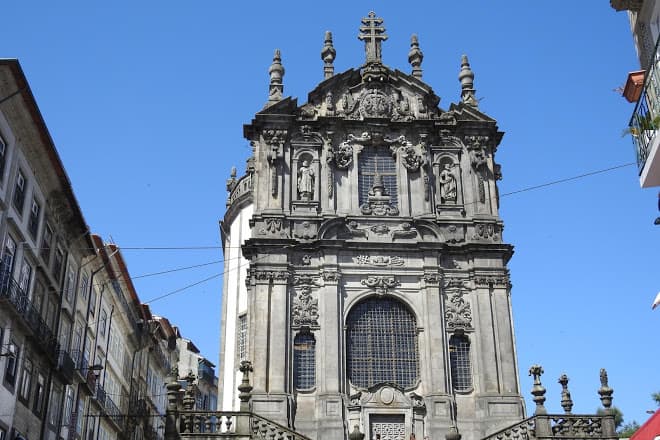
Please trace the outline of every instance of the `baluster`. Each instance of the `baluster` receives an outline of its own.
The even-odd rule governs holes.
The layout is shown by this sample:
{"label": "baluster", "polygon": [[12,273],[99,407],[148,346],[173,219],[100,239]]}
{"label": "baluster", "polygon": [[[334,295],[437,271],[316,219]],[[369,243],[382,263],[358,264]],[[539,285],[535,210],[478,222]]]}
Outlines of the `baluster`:
{"label": "baluster", "polygon": [[205,414],[205,432],[210,433],[208,432],[212,432],[212,415],[207,414],[206,416]]}
{"label": "baluster", "polygon": [[226,432],[232,432],[231,429],[231,428],[233,421],[233,416],[228,415],[227,417],[226,415],[225,427],[226,425]]}

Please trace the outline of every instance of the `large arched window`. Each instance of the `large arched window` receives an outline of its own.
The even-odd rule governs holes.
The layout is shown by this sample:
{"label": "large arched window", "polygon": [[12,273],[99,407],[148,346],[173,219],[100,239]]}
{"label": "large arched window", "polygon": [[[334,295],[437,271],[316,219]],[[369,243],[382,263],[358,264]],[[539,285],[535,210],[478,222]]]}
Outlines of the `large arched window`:
{"label": "large arched window", "polygon": [[297,390],[308,390],[314,388],[315,384],[315,340],[313,335],[307,332],[297,334],[294,340],[294,385]]}
{"label": "large arched window", "polygon": [[460,392],[466,392],[472,390],[472,380],[470,356],[470,340],[464,335],[452,335],[449,341],[451,373],[453,389]]}
{"label": "large arched window", "polygon": [[349,379],[355,387],[367,388],[380,383],[392,383],[404,388],[411,388],[417,383],[419,366],[418,353],[417,328],[415,317],[404,304],[394,299],[377,297],[368,299],[357,304],[350,312],[347,318],[347,363]]}

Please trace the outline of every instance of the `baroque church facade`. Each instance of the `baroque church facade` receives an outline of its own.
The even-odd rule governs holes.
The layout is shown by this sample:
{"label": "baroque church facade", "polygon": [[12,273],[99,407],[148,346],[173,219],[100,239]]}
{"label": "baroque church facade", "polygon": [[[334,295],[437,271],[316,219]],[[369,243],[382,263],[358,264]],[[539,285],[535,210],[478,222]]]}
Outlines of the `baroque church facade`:
{"label": "baroque church facade", "polygon": [[243,130],[253,149],[244,176],[229,179],[227,209],[221,228],[225,253],[219,410],[239,410],[240,362],[253,362],[251,410],[314,439],[346,439],[356,428],[373,440],[440,438],[457,429],[465,439],[478,439],[524,418],[514,341],[507,263],[513,253],[512,246],[503,242],[497,187],[501,174],[494,157],[502,137],[495,120],[480,111],[468,59],[464,56],[459,68],[460,101],[443,110],[439,98],[422,79],[422,53],[415,35],[409,53],[410,75],[383,64],[382,44],[387,38],[382,19],[371,13],[362,20],[358,38],[365,43],[365,65],[339,73],[334,72],[335,51],[329,31],[321,52],[325,79],[310,92],[305,105],[283,94],[284,69],[277,50],[271,66],[268,103]]}

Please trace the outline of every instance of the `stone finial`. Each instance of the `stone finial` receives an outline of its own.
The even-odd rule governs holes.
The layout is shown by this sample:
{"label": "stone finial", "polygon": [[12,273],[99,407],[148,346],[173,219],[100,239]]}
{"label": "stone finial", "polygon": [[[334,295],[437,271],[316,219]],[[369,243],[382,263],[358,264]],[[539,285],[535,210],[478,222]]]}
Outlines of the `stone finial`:
{"label": "stone finial", "polygon": [[461,68],[458,77],[461,84],[461,101],[465,104],[478,109],[478,102],[475,96],[474,81],[474,74],[470,67],[467,55],[462,55]]}
{"label": "stone finial", "polygon": [[269,89],[269,96],[267,105],[271,105],[281,100],[283,96],[283,78],[285,70],[281,62],[281,54],[279,49],[276,49],[274,53],[273,61],[269,69],[270,80]]}
{"label": "stone finial", "polygon": [[547,410],[544,406],[546,389],[541,384],[540,378],[543,373],[543,368],[539,365],[533,365],[529,370],[529,375],[533,377],[534,381],[531,393],[534,396],[533,399],[536,405],[535,415],[543,414],[547,414]]}
{"label": "stone finial", "polygon": [[601,386],[598,391],[602,403],[604,408],[608,411],[610,410],[612,403],[612,398],[613,390],[608,384],[608,377],[607,372],[604,368],[600,368],[600,376]]}
{"label": "stone finial", "polygon": [[360,431],[358,425],[354,425],[354,429],[353,430],[349,435],[349,440],[361,440],[364,438],[365,434]]}
{"label": "stone finial", "polygon": [[232,166],[231,170],[230,177],[226,182],[226,187],[228,192],[232,191],[236,185],[237,179],[237,170],[235,166]]}
{"label": "stone finial", "polygon": [[572,401],[570,392],[567,387],[569,380],[568,376],[566,374],[562,374],[558,380],[558,383],[562,386],[561,399],[561,405],[564,410],[566,414],[570,414],[573,406],[573,401]]}
{"label": "stone finial", "polygon": [[412,75],[420,80],[422,77],[422,71],[421,66],[423,59],[423,54],[419,46],[418,36],[414,33],[411,37],[411,48],[408,55],[408,60],[412,67]]}
{"label": "stone finial", "polygon": [[241,361],[239,369],[243,374],[242,381],[238,388],[239,392],[240,408],[241,411],[249,411],[249,404],[251,397],[250,391],[254,388],[250,385],[249,378],[249,373],[253,371],[252,365],[250,361],[245,360]]}
{"label": "stone finial", "polygon": [[321,58],[324,62],[324,79],[328,79],[334,75],[334,68],[333,63],[335,59],[336,55],[336,51],[333,45],[332,34],[330,31],[326,31],[324,45],[321,51]]}
{"label": "stone finial", "polygon": [[384,33],[386,29],[382,26],[383,22],[383,18],[377,17],[374,11],[370,11],[368,17],[362,18],[361,22],[360,33],[358,39],[365,42],[366,61],[366,65],[374,63],[378,64],[382,64],[382,51],[381,42],[387,40],[388,36]]}

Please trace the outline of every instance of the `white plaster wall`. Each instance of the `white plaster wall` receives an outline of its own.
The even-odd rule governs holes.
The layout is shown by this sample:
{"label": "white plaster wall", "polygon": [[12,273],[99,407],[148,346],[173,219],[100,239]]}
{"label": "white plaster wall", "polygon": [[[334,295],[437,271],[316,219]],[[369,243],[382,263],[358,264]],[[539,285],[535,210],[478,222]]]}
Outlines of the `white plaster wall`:
{"label": "white plaster wall", "polygon": [[249,267],[248,261],[244,258],[240,247],[250,236],[251,232],[249,224],[249,220],[253,213],[253,205],[250,204],[240,211],[228,227],[228,234],[226,243],[224,268],[225,272],[225,279],[223,297],[225,316],[224,334],[222,336],[224,359],[220,359],[221,373],[223,377],[223,389],[219,390],[221,394],[220,410],[233,410],[238,409],[238,393],[236,389],[240,379],[240,373],[237,372],[239,359],[237,359],[236,344],[237,319],[238,315],[246,311],[247,305],[247,290],[245,286],[246,271]]}

